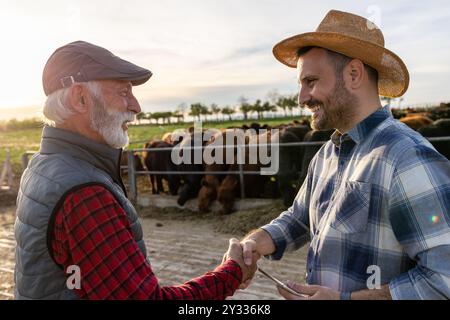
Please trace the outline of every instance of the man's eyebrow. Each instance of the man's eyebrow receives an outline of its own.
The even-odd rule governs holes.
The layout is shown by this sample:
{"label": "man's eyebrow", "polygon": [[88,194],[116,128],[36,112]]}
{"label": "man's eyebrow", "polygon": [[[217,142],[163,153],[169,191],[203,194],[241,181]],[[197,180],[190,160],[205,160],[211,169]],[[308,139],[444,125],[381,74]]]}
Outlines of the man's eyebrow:
{"label": "man's eyebrow", "polygon": [[310,74],[306,74],[308,75],[305,75],[299,79],[300,78],[297,78],[297,82],[301,83],[303,81],[306,79],[316,79],[319,77],[316,75]]}

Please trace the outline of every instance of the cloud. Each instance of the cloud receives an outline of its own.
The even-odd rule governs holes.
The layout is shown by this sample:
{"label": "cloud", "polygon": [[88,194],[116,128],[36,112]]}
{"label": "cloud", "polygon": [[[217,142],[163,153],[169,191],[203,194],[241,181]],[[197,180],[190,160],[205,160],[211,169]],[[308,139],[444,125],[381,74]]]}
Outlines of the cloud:
{"label": "cloud", "polygon": [[[425,100],[436,101],[447,98],[447,85],[450,81],[450,4],[447,0],[435,0],[431,2],[403,0],[362,0],[322,1],[288,0],[217,0],[213,1],[195,0],[176,0],[156,1],[134,0],[71,1],[43,0],[38,2],[30,0],[15,2],[3,1],[0,16],[0,28],[6,31],[2,39],[8,44],[0,54],[1,69],[9,76],[1,88],[0,99],[1,105],[42,105],[41,73],[44,63],[53,50],[65,43],[81,39],[101,45],[124,58],[153,71],[154,75],[147,85],[135,89],[147,108],[154,108],[176,106],[179,101],[194,102],[203,99],[220,104],[234,103],[241,94],[256,98],[258,94],[265,95],[266,91],[275,88],[285,92],[295,91],[295,72],[278,63],[272,56],[272,46],[281,40],[299,33],[313,31],[330,9],[344,10],[368,17],[374,16],[379,8],[379,16],[387,47],[399,55],[406,62],[411,74],[411,86],[405,97],[405,103]],[[17,86],[20,82],[20,95]]]}

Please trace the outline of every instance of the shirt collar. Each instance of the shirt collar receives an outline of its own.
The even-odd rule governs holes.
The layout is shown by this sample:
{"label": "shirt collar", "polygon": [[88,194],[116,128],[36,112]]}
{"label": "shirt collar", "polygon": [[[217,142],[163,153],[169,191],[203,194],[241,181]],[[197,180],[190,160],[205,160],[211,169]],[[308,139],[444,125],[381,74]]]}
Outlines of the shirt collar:
{"label": "shirt collar", "polygon": [[339,147],[343,141],[348,140],[353,140],[357,144],[364,140],[372,131],[374,129],[386,119],[392,116],[391,112],[388,105],[377,110],[359,123],[356,126],[346,133],[342,134],[337,130],[332,134],[331,139],[334,144]]}
{"label": "shirt collar", "polygon": [[99,143],[73,132],[58,128],[46,126],[43,129],[40,153],[45,154],[59,153],[71,155],[75,158],[85,161],[106,172],[125,192],[125,188],[122,181],[120,173],[120,162],[122,151],[122,149],[116,149],[104,144]]}

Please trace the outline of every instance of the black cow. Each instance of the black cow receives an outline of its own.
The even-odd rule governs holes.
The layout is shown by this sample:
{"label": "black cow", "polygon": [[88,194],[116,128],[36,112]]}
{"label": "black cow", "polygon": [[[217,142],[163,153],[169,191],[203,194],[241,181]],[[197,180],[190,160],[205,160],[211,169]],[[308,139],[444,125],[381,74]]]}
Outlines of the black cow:
{"label": "black cow", "polygon": [[[144,148],[168,148],[168,151],[148,151],[144,152],[144,161],[145,165],[149,171],[177,171],[176,165],[172,162],[171,157],[171,149],[174,145],[163,141],[158,140],[149,142],[144,145]],[[178,189],[180,185],[180,179],[178,175],[149,174],[150,181],[152,188],[152,194],[158,194],[164,191],[162,180],[164,179],[168,182],[169,190],[172,195],[177,195]]]}
{"label": "black cow", "polygon": [[[203,152],[202,150],[186,149],[187,148],[192,148],[198,146],[203,146],[207,143],[203,140],[204,132],[198,133],[193,132],[183,137],[183,138],[178,145],[179,155],[182,158],[186,151],[190,156],[190,163],[182,163],[177,165],[177,170],[180,172],[204,172],[203,156],[198,163],[196,163],[194,152]],[[181,174],[181,186],[179,190],[179,195],[177,202],[181,207],[190,199],[196,198],[201,187],[201,182],[204,174],[188,174]]]}
{"label": "black cow", "polygon": [[[133,154],[134,159],[134,163],[135,171],[144,171],[144,167],[142,163],[140,156],[136,153]],[[125,150],[124,152],[123,150],[121,157],[120,166],[123,167],[128,166],[128,155],[129,151]],[[123,171],[128,170],[124,168]]]}
{"label": "black cow", "polygon": [[[300,146],[281,146],[279,149],[279,170],[277,176],[279,190],[282,196],[284,205],[286,206],[290,206],[298,190],[297,182],[299,178],[299,174],[301,170],[304,148]],[[302,142],[309,129],[307,126],[292,126],[282,129],[279,136],[279,142],[283,143]]]}
{"label": "black cow", "polygon": [[[425,137],[450,137],[450,119],[441,119],[436,121],[431,125],[421,128],[417,131]],[[431,142],[438,152],[445,156],[446,158],[450,160],[450,141],[434,141],[436,142]]]}
{"label": "black cow", "polygon": [[[314,145],[312,146],[304,146],[305,149],[302,161],[300,178],[298,181],[298,188],[300,188],[304,181],[307,175],[310,162],[321,147],[320,145]],[[335,130],[328,130],[324,131],[312,130],[305,135],[304,140],[306,142],[315,142],[328,141]]]}

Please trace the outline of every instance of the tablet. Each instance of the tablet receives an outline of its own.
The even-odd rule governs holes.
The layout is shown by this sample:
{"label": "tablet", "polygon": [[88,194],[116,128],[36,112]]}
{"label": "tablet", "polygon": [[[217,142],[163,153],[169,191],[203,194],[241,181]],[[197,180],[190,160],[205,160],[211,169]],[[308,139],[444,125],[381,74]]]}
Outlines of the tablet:
{"label": "tablet", "polygon": [[302,298],[308,297],[308,295],[302,294],[296,291],[289,287],[285,284],[276,278],[272,276],[265,271],[259,267],[258,268],[258,269],[261,273],[274,282],[277,286],[282,288],[292,294],[297,296],[304,297]]}

